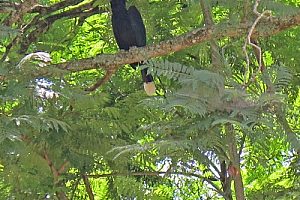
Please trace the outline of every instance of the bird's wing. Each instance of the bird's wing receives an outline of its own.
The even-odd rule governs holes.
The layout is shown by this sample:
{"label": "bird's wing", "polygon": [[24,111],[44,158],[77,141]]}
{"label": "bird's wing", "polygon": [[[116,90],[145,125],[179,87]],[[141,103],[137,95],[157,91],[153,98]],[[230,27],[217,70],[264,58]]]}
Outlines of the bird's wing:
{"label": "bird's wing", "polygon": [[118,13],[118,16],[114,16],[114,14],[112,18],[112,23],[114,35],[117,43],[120,49],[129,50],[129,47],[134,46],[135,42],[134,32],[133,32],[131,27],[129,23],[130,23],[130,20],[128,18],[127,13]]}
{"label": "bird's wing", "polygon": [[128,10],[128,14],[132,28],[134,32],[136,38],[136,42],[135,46],[140,47],[145,46],[146,44],[146,32],[144,24],[140,13],[135,6],[130,6]]}

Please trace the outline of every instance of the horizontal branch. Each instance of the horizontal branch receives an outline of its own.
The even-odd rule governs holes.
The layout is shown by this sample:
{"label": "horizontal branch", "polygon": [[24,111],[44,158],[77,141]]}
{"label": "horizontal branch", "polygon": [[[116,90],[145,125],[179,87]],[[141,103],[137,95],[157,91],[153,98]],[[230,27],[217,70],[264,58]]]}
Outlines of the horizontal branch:
{"label": "horizontal branch", "polygon": [[[171,53],[176,52],[201,43],[214,39],[221,39],[225,37],[237,37],[247,33],[252,24],[253,23],[242,23],[237,25],[227,24],[221,24],[209,27],[200,28],[179,36],[159,43],[138,48],[132,48],[128,51],[121,51],[115,54],[100,54],[93,58],[89,58],[67,62],[54,65],[54,67],[72,72],[100,68],[114,71],[122,65],[138,62],[152,58],[168,55]],[[300,25],[300,13],[284,18],[278,18],[270,17],[260,21],[253,33],[252,37],[264,37],[269,36],[290,28]],[[266,27],[271,27],[267,32]]]}
{"label": "horizontal branch", "polygon": [[220,195],[224,195],[224,194],[220,188],[211,180],[208,178],[198,174],[186,172],[170,172],[168,171],[164,172],[160,172],[152,171],[154,172],[149,171],[145,171],[143,172],[125,172],[105,174],[87,175],[85,176],[92,178],[101,178],[121,176],[153,176],[168,175],[172,174],[173,175],[180,175],[185,176],[198,178],[209,183]]}

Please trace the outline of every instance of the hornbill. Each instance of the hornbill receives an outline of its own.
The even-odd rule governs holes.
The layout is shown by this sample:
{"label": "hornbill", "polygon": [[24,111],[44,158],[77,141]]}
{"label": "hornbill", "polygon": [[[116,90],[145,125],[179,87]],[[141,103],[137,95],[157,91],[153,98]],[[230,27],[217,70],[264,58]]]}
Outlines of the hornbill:
{"label": "hornbill", "polygon": [[[146,45],[146,32],[144,24],[141,15],[135,6],[130,6],[127,11],[126,6],[126,0],[110,0],[111,7],[112,11],[112,22],[113,32],[117,43],[119,48],[127,51],[131,47],[135,46],[137,47],[141,47]],[[144,84],[144,89],[148,95],[153,95],[156,89],[154,84],[152,75],[147,73],[147,67],[141,70],[142,77]],[[131,65],[135,70],[137,65],[142,63],[132,63]]]}

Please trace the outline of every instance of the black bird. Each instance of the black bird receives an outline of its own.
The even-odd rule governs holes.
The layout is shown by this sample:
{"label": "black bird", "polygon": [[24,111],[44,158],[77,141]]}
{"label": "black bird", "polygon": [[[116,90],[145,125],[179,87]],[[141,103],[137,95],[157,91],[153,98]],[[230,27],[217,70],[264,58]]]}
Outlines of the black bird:
{"label": "black bird", "polygon": [[[110,0],[112,11],[112,22],[113,32],[117,43],[120,49],[127,50],[131,47],[135,46],[137,47],[141,47],[146,45],[146,32],[144,24],[141,15],[135,6],[130,6],[127,11],[126,6],[126,0]],[[142,78],[144,82],[144,89],[148,95],[153,95],[156,89],[154,84],[152,75],[147,73],[147,68],[141,70]],[[142,63],[134,63],[130,65],[135,69],[137,65]]]}

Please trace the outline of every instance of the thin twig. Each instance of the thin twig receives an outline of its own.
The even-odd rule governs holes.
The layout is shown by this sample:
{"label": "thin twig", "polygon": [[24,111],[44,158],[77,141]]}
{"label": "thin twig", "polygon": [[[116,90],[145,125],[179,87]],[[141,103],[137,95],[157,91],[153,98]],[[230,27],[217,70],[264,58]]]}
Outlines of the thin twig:
{"label": "thin twig", "polygon": [[241,139],[239,152],[238,153],[238,154],[240,158],[244,147],[244,146],[246,138],[246,134],[243,133],[243,135]]}
{"label": "thin twig", "polygon": [[75,193],[80,182],[81,178],[79,176],[74,184],[70,197],[70,200],[73,200]]}
{"label": "thin twig", "polygon": [[85,186],[86,191],[88,194],[90,200],[94,200],[95,199],[90,183],[86,174],[83,174],[81,175]]}
{"label": "thin twig", "polygon": [[[222,66],[222,60],[223,60],[220,54],[220,48],[218,44],[215,39],[211,39],[210,41],[211,55],[211,63],[213,67],[216,71],[220,71],[220,70]],[[200,4],[204,18],[205,24],[208,28],[213,27],[214,24],[212,14],[211,8],[209,6],[206,1],[202,0],[200,0]]]}
{"label": "thin twig", "polygon": [[53,164],[53,163],[49,157],[49,156],[46,150],[44,150],[43,155],[43,157],[46,161],[49,167],[50,168],[53,175],[55,185],[58,181],[59,177],[59,172],[58,172]]}
{"label": "thin twig", "polygon": [[113,70],[108,70],[103,78],[97,81],[94,85],[90,87],[85,89],[85,91],[90,92],[94,91],[99,87],[108,81],[115,72],[118,69],[115,67],[113,68],[111,69]]}
{"label": "thin twig", "polygon": [[[244,87],[246,88],[249,83],[254,80],[257,74],[262,71],[262,57],[261,48],[257,45],[254,43],[253,43],[251,39],[254,31],[257,25],[262,18],[266,16],[269,16],[271,12],[268,10],[265,11],[261,13],[260,14],[257,10],[260,0],[256,0],[253,10],[254,13],[258,16],[251,26],[247,36],[243,47],[243,51],[245,55],[246,59],[246,69],[244,75]],[[253,73],[252,77],[250,78],[248,82],[247,81],[247,74],[251,73],[250,72],[250,61],[247,50],[247,46],[248,44],[254,48],[258,51],[258,65],[259,65],[258,69],[256,73]]]}
{"label": "thin twig", "polygon": [[145,172],[125,172],[105,174],[101,174],[87,175],[88,177],[95,178],[102,178],[118,176],[156,176],[165,175],[166,173],[174,175],[180,175],[193,177],[201,179],[205,181],[211,185],[217,193],[218,193],[223,196],[224,194],[224,193],[213,181],[208,178],[198,174],[186,172],[166,172],[168,171],[163,172],[159,172],[153,171],[155,172],[148,171]]}

